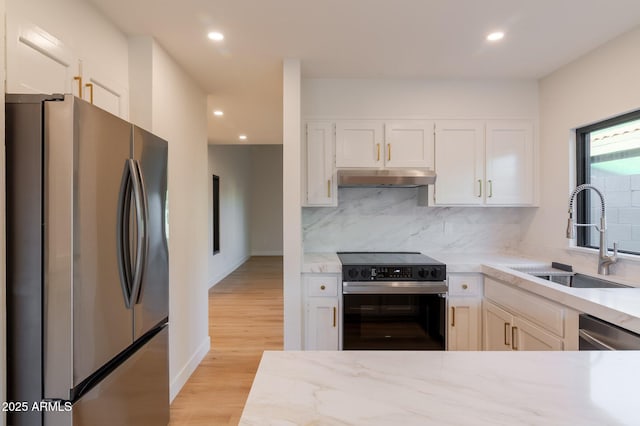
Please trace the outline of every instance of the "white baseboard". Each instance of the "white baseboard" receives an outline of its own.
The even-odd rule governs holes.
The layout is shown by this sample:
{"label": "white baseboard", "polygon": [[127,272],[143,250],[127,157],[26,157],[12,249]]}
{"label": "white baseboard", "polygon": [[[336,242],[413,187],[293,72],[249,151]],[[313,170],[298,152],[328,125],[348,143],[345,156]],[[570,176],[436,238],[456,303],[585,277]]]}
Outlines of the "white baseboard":
{"label": "white baseboard", "polygon": [[283,251],[281,250],[276,250],[274,251],[253,251],[251,252],[251,256],[283,256]]}
{"label": "white baseboard", "polygon": [[250,255],[246,255],[237,262],[220,273],[215,276],[209,283],[209,288],[213,287],[225,278],[232,272],[234,271],[240,266],[247,261],[250,257]]}
{"label": "white baseboard", "polygon": [[172,402],[186,383],[189,378],[193,373],[209,351],[210,350],[211,342],[210,336],[207,336],[188,362],[180,371],[170,385],[170,402]]}

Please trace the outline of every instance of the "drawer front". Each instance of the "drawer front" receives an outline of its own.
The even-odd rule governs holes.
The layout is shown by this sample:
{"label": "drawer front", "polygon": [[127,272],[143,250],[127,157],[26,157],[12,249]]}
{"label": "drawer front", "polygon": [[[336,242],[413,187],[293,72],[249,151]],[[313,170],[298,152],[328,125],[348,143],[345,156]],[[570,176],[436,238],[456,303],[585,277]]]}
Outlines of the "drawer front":
{"label": "drawer front", "polygon": [[483,279],[482,275],[476,274],[471,275],[459,274],[451,274],[448,278],[448,292],[449,296],[482,296],[482,287]]}
{"label": "drawer front", "polygon": [[560,337],[564,337],[564,326],[565,308],[543,298],[493,280],[486,277],[484,285],[485,297],[486,297],[513,311],[514,314],[519,314],[540,326]]}
{"label": "drawer front", "polygon": [[338,294],[338,277],[334,276],[313,276],[309,277],[306,277],[306,282],[308,294],[309,296],[316,297],[320,296],[321,297],[336,297]]}

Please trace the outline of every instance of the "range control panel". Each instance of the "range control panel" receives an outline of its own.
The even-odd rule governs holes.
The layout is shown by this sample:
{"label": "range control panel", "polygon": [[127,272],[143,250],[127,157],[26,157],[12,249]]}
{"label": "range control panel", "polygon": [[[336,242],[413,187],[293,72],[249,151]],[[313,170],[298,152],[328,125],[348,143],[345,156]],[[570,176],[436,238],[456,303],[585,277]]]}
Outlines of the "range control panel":
{"label": "range control panel", "polygon": [[446,267],[443,265],[401,266],[393,266],[347,265],[343,267],[343,279],[351,281],[444,281],[446,278]]}

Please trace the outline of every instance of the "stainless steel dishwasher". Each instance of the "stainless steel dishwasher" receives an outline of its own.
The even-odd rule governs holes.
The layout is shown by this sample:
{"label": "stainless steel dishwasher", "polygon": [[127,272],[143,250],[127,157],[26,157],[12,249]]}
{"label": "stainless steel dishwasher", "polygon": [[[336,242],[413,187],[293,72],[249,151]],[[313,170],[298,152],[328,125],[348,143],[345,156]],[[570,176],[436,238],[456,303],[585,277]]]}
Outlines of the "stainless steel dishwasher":
{"label": "stainless steel dishwasher", "polygon": [[579,318],[579,351],[594,350],[640,350],[640,335],[604,321],[600,319],[583,313]]}

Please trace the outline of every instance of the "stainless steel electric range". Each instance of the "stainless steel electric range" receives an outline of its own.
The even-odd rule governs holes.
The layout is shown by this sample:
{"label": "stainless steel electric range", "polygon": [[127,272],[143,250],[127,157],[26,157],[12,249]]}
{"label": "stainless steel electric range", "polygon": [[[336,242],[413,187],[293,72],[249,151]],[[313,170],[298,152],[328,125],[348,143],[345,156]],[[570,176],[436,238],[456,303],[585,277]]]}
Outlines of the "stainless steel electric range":
{"label": "stainless steel electric range", "polygon": [[434,259],[416,252],[339,252],[338,256],[342,264],[343,286],[343,341],[342,350],[444,350],[446,346],[446,265]]}

